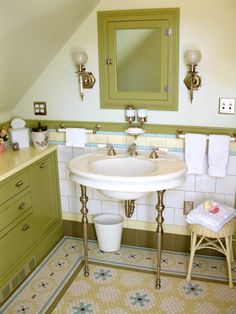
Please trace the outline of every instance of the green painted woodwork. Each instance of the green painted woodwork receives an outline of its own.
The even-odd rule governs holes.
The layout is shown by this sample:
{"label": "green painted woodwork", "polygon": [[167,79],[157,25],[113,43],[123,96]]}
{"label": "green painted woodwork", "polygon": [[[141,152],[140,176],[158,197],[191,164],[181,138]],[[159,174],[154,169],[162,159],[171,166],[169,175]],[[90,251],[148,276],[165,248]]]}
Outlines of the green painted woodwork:
{"label": "green painted woodwork", "polygon": [[29,186],[29,175],[28,170],[24,170],[26,171],[23,171],[17,175],[8,179],[2,183],[0,185],[0,205],[10,198],[24,190],[25,188]]}
{"label": "green painted woodwork", "polygon": [[[176,129],[180,128],[186,133],[195,133],[216,134],[231,135],[236,134],[236,128],[209,127],[201,126],[179,125],[171,125],[151,124],[145,123],[143,128],[145,129],[146,133],[157,134],[176,134]],[[44,120],[40,122],[44,125],[47,125],[49,129],[56,129],[61,127],[59,126],[63,123],[65,128],[70,127],[76,127],[90,129],[94,129],[95,125],[99,124],[101,127],[100,131],[104,131],[123,132],[128,127],[128,123],[105,122],[95,121],[94,122],[88,121],[73,121],[51,120]],[[29,128],[36,127],[38,124],[39,120],[25,120]]]}
{"label": "green painted woodwork", "polygon": [[28,188],[23,191],[0,206],[0,232],[5,228],[9,226],[12,222],[23,214],[27,211],[32,207],[31,192],[29,188]]}
{"label": "green painted woodwork", "polygon": [[[59,240],[63,235],[59,186],[57,153],[54,151],[38,161],[27,167],[22,171],[3,181],[0,186],[1,203],[0,204],[0,254],[2,257],[0,260],[0,304],[3,300],[1,292],[6,288],[10,287],[9,283],[17,278],[19,284],[22,279],[17,275],[24,269],[25,276],[30,270],[28,264],[32,260],[36,261],[34,267],[38,264]],[[27,179],[28,184],[20,191],[14,188],[16,182],[20,179]]]}
{"label": "green painted woodwork", "polygon": [[53,154],[48,157],[43,159],[33,165],[30,170],[31,176],[31,183],[33,203],[33,209],[38,221],[38,231],[40,239],[45,233],[57,223],[60,221],[61,217],[60,210],[58,210],[58,200],[56,196],[58,192],[56,182],[59,179],[55,176]]}
{"label": "green painted woodwork", "polygon": [[37,221],[35,216],[31,211],[30,215],[22,220],[13,228],[6,234],[0,238],[0,250],[2,258],[0,260],[0,278],[2,278],[4,274],[10,270],[24,255],[30,248],[32,248],[36,241],[37,231]]}
{"label": "green painted woodwork", "polygon": [[[155,110],[178,110],[178,73],[179,51],[179,8],[171,8],[169,9],[155,9],[135,10],[113,11],[106,11],[98,12],[98,36],[100,89],[101,107],[114,109],[121,108],[128,104],[132,104],[139,107]],[[130,44],[131,40],[130,37],[122,50],[119,46],[119,40],[121,32],[126,30],[133,31],[139,31],[148,30],[156,33],[154,40],[150,45],[150,37],[139,37],[140,43],[134,41],[132,48]],[[131,67],[132,76],[127,72],[128,81],[126,82],[127,87],[131,80],[141,87],[143,78],[146,69],[148,74],[143,81],[143,88],[132,87],[130,90],[124,87],[121,91],[119,81],[121,68],[125,68],[125,64]],[[157,48],[156,58],[159,59],[157,64],[155,59],[150,60],[151,52],[155,45]],[[122,54],[123,67],[120,66],[120,50]],[[113,61],[108,65],[106,61],[107,57]],[[153,90],[153,81],[159,82]],[[152,75],[152,66],[157,70],[153,72],[154,78]],[[137,66],[131,64],[137,59]],[[161,73],[156,79],[156,72]],[[144,50],[144,46],[151,48]],[[125,73],[122,80],[126,80]],[[134,47],[137,47],[134,55]],[[137,73],[140,67],[141,73]],[[158,44],[155,43],[159,39]]]}

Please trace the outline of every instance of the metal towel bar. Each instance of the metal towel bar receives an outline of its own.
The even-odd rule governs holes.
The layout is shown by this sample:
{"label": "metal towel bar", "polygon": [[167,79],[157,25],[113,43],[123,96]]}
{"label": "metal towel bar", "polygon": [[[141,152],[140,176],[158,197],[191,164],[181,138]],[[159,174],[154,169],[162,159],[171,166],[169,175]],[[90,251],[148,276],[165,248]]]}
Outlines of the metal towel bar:
{"label": "metal towel bar", "polygon": [[[182,139],[186,138],[185,137],[185,134],[182,129],[177,129],[176,132],[176,137]],[[236,133],[232,133],[234,134],[231,136],[230,141],[236,141]],[[207,139],[209,139],[209,136],[207,136]]]}

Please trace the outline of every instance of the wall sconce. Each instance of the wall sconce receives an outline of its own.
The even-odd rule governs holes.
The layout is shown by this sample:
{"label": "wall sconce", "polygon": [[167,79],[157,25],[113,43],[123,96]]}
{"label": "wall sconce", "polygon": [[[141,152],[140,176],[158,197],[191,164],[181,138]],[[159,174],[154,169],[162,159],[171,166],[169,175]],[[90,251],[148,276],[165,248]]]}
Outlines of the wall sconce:
{"label": "wall sconce", "polygon": [[[127,134],[132,135],[136,138],[139,134],[141,134],[145,132],[146,131],[142,129],[143,125],[147,120],[147,110],[143,109],[140,109],[136,110],[136,109],[133,105],[129,105],[125,107],[125,117],[129,124],[129,128],[126,130],[125,131]],[[135,122],[136,120],[137,118],[137,122]]]}
{"label": "wall sconce", "polygon": [[184,56],[186,62],[189,67],[189,69],[186,76],[184,80],[184,82],[187,88],[189,89],[190,93],[190,98],[192,104],[193,96],[193,91],[198,89],[201,85],[202,84],[202,80],[195,68],[200,61],[201,59],[201,55],[200,51],[196,50],[187,50]]}
{"label": "wall sconce", "polygon": [[78,73],[79,81],[80,95],[83,101],[84,93],[83,89],[89,89],[93,87],[96,81],[96,80],[94,76],[91,72],[86,72],[86,68],[85,68],[84,64],[86,64],[88,57],[85,51],[80,51],[74,54],[74,61],[78,69],[79,70],[75,73]]}

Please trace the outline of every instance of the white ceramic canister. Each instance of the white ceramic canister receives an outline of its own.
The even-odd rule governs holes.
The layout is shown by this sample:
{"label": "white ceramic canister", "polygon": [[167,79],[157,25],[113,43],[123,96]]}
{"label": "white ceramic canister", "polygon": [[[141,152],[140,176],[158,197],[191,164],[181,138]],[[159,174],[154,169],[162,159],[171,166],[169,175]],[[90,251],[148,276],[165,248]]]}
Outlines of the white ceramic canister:
{"label": "white ceramic canister", "polygon": [[47,130],[45,131],[40,131],[36,132],[32,131],[31,134],[32,141],[35,148],[40,149],[46,148],[48,145],[48,132]]}

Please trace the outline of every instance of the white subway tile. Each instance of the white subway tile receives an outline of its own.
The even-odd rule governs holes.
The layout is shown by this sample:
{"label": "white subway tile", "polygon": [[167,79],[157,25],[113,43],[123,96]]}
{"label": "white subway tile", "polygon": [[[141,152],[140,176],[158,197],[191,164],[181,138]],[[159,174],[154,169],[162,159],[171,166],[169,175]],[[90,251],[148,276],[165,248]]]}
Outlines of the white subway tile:
{"label": "white subway tile", "polygon": [[229,156],[229,160],[227,168],[227,175],[236,175],[236,156]]}
{"label": "white subway tile", "polygon": [[216,193],[232,194],[235,195],[236,191],[236,176],[228,176],[225,178],[217,178],[216,183]]}
{"label": "white subway tile", "polygon": [[195,189],[195,175],[189,174],[190,175],[186,175],[186,179],[184,183],[180,186],[176,188],[176,190],[189,191],[194,191]]}
{"label": "white subway tile", "polygon": [[188,225],[186,221],[186,215],[183,215],[183,210],[181,209],[175,208],[175,213],[174,218],[175,216],[174,220],[174,224],[180,226],[186,226]]}
{"label": "white subway tile", "polygon": [[58,163],[59,177],[61,179],[69,179],[69,171],[67,165],[68,164],[64,162],[60,162]]}
{"label": "white subway tile", "polygon": [[164,203],[166,207],[181,208],[183,207],[184,195],[184,191],[171,190],[167,190],[164,195]]}
{"label": "white subway tile", "polygon": [[69,202],[68,197],[62,196],[61,197],[61,203],[62,211],[69,211]]}
{"label": "white subway tile", "polygon": [[67,147],[64,145],[58,145],[58,161],[63,162],[69,162],[72,158],[73,154],[72,156],[72,147]]}
{"label": "white subway tile", "polygon": [[114,213],[119,214],[120,212],[120,208],[118,200],[117,202],[113,201],[102,201],[102,212],[105,213]]}
{"label": "white subway tile", "polygon": [[163,147],[161,148],[166,147],[166,138],[156,137],[157,136],[147,137],[149,136],[145,137],[145,140],[146,146],[152,146],[154,148]]}
{"label": "white subway tile", "polygon": [[81,208],[81,204],[79,198],[75,197],[69,197],[69,211],[73,212],[80,213]]}
{"label": "white subway tile", "polygon": [[174,214],[175,216],[174,208],[172,208],[166,207],[163,212],[164,224],[174,225]]}
{"label": "white subway tile", "polygon": [[122,144],[122,145],[126,144],[126,136],[122,135],[108,135],[107,142],[109,144]]}
{"label": "white subway tile", "polygon": [[212,200],[216,202],[223,203],[224,205],[225,199],[224,194],[210,193],[204,193],[205,195],[205,200]]}
{"label": "white subway tile", "polygon": [[90,134],[90,143],[105,143],[106,145],[107,141],[107,135],[103,134]]}
{"label": "white subway tile", "polygon": [[199,192],[211,193],[215,192],[216,181],[215,177],[211,177],[205,174],[201,175],[196,175],[196,191]]}
{"label": "white subway tile", "polygon": [[194,192],[185,192],[184,200],[187,201],[193,201],[194,205],[194,207],[196,207],[201,203],[204,201],[205,197],[204,193]]}
{"label": "white subway tile", "polygon": [[234,208],[235,202],[235,195],[224,195],[224,204],[230,207]]}
{"label": "white subway tile", "polygon": [[61,195],[64,196],[75,196],[75,183],[70,180],[60,180],[60,187]]}
{"label": "white subway tile", "polygon": [[102,212],[102,202],[99,200],[97,200],[89,199],[87,206],[88,210],[89,210],[89,214],[94,215],[101,214]]}
{"label": "white subway tile", "polygon": [[155,222],[155,220],[157,216],[157,210],[156,212],[155,207],[146,205],[137,205],[135,210],[137,211],[137,219],[138,221]]}

